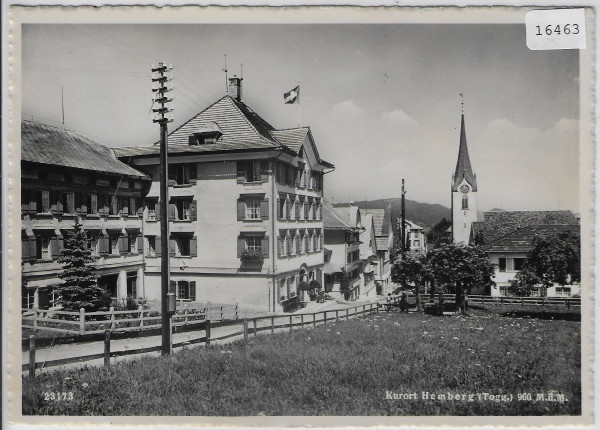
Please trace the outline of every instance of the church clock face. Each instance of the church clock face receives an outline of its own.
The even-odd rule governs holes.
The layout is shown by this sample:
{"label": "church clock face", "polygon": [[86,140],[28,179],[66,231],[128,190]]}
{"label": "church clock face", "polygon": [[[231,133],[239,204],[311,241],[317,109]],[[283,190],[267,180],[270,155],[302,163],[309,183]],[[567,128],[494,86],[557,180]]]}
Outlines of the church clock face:
{"label": "church clock face", "polygon": [[463,184],[460,188],[460,191],[464,194],[468,193],[469,191],[469,186]]}

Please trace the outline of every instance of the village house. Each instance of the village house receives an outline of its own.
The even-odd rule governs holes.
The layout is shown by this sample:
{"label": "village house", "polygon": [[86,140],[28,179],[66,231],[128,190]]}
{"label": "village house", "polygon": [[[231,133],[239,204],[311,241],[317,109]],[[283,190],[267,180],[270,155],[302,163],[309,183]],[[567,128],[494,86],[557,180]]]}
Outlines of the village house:
{"label": "village house", "polygon": [[237,303],[262,311],[280,311],[282,300],[302,293],[300,285],[314,281],[323,286],[323,236],[322,203],[324,174],[333,170],[333,165],[320,158],[311,130],[307,127],[277,130],[242,101],[242,80],[236,77],[229,79],[229,93],[173,131],[168,136],[169,170],[169,204],[170,238],[160,238],[159,207],[159,145],[113,148],[119,159],[148,174],[153,180],[146,197],[143,228],[146,263],[145,293],[148,299],[160,298],[160,264],[161,252],[161,240],[169,240],[169,253],[171,272],[171,287],[179,300],[204,302]]}
{"label": "village house", "polygon": [[99,277],[98,283],[114,298],[123,300],[129,296],[136,298],[144,296],[144,263],[142,235],[143,198],[150,185],[150,177],[119,161],[109,148],[75,132],[30,121],[23,121],[21,127],[21,238],[23,274],[28,281],[26,291],[22,291],[22,308],[38,307],[46,309],[54,305],[54,287],[62,282],[59,278],[63,266],[58,261],[69,231],[73,229],[75,219],[80,216]]}
{"label": "village house", "polygon": [[359,234],[359,257],[361,261],[363,269],[361,274],[359,275],[362,279],[362,298],[376,299],[377,291],[375,280],[375,272],[377,268],[377,261],[375,227],[374,229],[373,216],[369,214],[363,215],[361,212],[361,221],[363,229]]}
{"label": "village house", "polygon": [[387,294],[391,288],[390,280],[391,276],[391,251],[394,245],[394,237],[392,223],[391,208],[391,204],[385,209],[359,209],[363,218],[368,215],[372,217],[375,236],[375,242],[376,258],[373,262],[376,264],[375,273],[375,281],[381,285],[381,291],[377,292],[380,294]]}
{"label": "village house", "polygon": [[332,253],[325,267],[325,280],[328,291],[340,293],[340,285],[343,278],[347,277],[349,287],[348,300],[355,300],[360,297],[363,284],[363,266],[360,255],[360,235],[363,230],[360,211],[357,206],[351,204],[334,207],[328,201],[323,201],[323,223],[325,234],[325,247]]}
{"label": "village house", "polygon": [[[410,220],[406,219],[405,222],[406,246],[406,251],[411,254],[416,255],[423,255],[427,253],[427,248],[426,237],[425,233],[424,228]],[[400,231],[402,223],[401,218],[397,218],[398,231]],[[401,236],[401,233],[398,234]]]}
{"label": "village house", "polygon": [[[572,212],[567,210],[551,211],[507,211],[496,209],[484,213],[483,218],[477,209],[477,179],[471,165],[467,146],[464,115],[462,115],[458,158],[455,171],[453,175],[451,189],[452,213],[452,235],[455,243],[477,244],[483,247],[495,267],[495,288],[488,287],[472,291],[473,294],[484,294],[496,296],[509,295],[508,287],[517,274],[525,265],[527,254],[531,249],[533,240],[536,235],[550,234],[567,230],[573,231],[579,236],[579,221]],[[559,284],[549,288],[539,287],[531,294],[538,296],[574,297],[580,294],[580,285],[559,286]]]}

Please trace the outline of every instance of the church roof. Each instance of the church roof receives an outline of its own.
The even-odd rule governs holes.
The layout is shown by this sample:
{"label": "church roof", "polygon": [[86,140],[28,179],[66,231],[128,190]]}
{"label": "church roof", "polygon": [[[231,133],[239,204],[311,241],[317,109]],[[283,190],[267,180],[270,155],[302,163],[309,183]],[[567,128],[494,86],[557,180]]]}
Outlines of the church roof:
{"label": "church roof", "polygon": [[384,229],[385,209],[377,209],[379,208],[367,209],[361,208],[360,211],[363,218],[368,215],[372,216],[374,227],[376,237],[377,236],[384,236],[383,229]]}
{"label": "church roof", "polygon": [[476,175],[473,172],[468,152],[465,126],[464,115],[461,115],[461,126],[459,152],[455,172],[453,176],[453,182],[452,191],[457,191],[464,178],[471,186],[473,191],[477,191]]}
{"label": "church roof", "polygon": [[578,225],[577,220],[571,211],[567,210],[561,210],[557,211],[489,211],[484,213],[485,221],[472,223],[472,240],[476,243],[483,245],[485,249],[490,249],[502,238],[519,230],[526,228],[538,228],[542,226],[571,225]]}
{"label": "church roof", "polygon": [[579,233],[579,225],[534,225],[536,226],[531,226],[520,228],[500,238],[486,249],[489,252],[521,252],[525,253],[531,250],[534,237],[538,235],[548,235],[558,233],[569,230],[575,233]]}

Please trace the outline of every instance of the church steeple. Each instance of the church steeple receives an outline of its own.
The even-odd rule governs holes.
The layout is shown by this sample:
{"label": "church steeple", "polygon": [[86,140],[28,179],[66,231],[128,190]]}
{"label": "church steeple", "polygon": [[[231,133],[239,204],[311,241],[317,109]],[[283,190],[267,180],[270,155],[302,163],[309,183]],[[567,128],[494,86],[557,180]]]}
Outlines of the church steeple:
{"label": "church steeple", "polygon": [[467,146],[464,113],[461,116],[461,124],[460,141],[459,152],[455,172],[453,176],[453,182],[452,191],[458,191],[458,188],[464,179],[471,185],[472,191],[477,191],[476,177],[472,169]]}

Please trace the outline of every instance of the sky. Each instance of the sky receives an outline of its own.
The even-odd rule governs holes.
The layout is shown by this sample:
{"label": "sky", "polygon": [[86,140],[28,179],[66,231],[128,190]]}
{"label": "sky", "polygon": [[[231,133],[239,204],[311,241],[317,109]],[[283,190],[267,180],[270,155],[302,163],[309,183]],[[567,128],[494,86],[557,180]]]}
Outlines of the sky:
{"label": "sky", "polygon": [[[229,76],[243,74],[243,101],[276,128],[310,126],[321,157],[337,167],[325,177],[325,197],[334,202],[399,197],[401,180],[405,178],[408,199],[450,206],[450,181],[456,165],[459,142],[461,107],[460,93],[464,93],[464,111],[469,152],[478,183],[478,209],[535,210],[579,209],[579,52],[571,50],[530,51],[525,44],[525,26],[514,24],[215,24],[153,25],[27,24],[23,26],[22,63],[22,118],[61,127],[61,87],[64,101],[65,127],[111,147],[153,144],[159,137],[159,126],[152,123],[151,65],[163,61],[173,64],[174,129],[226,94],[224,62],[226,54]],[[283,94],[301,83],[300,105],[284,105]]]}

